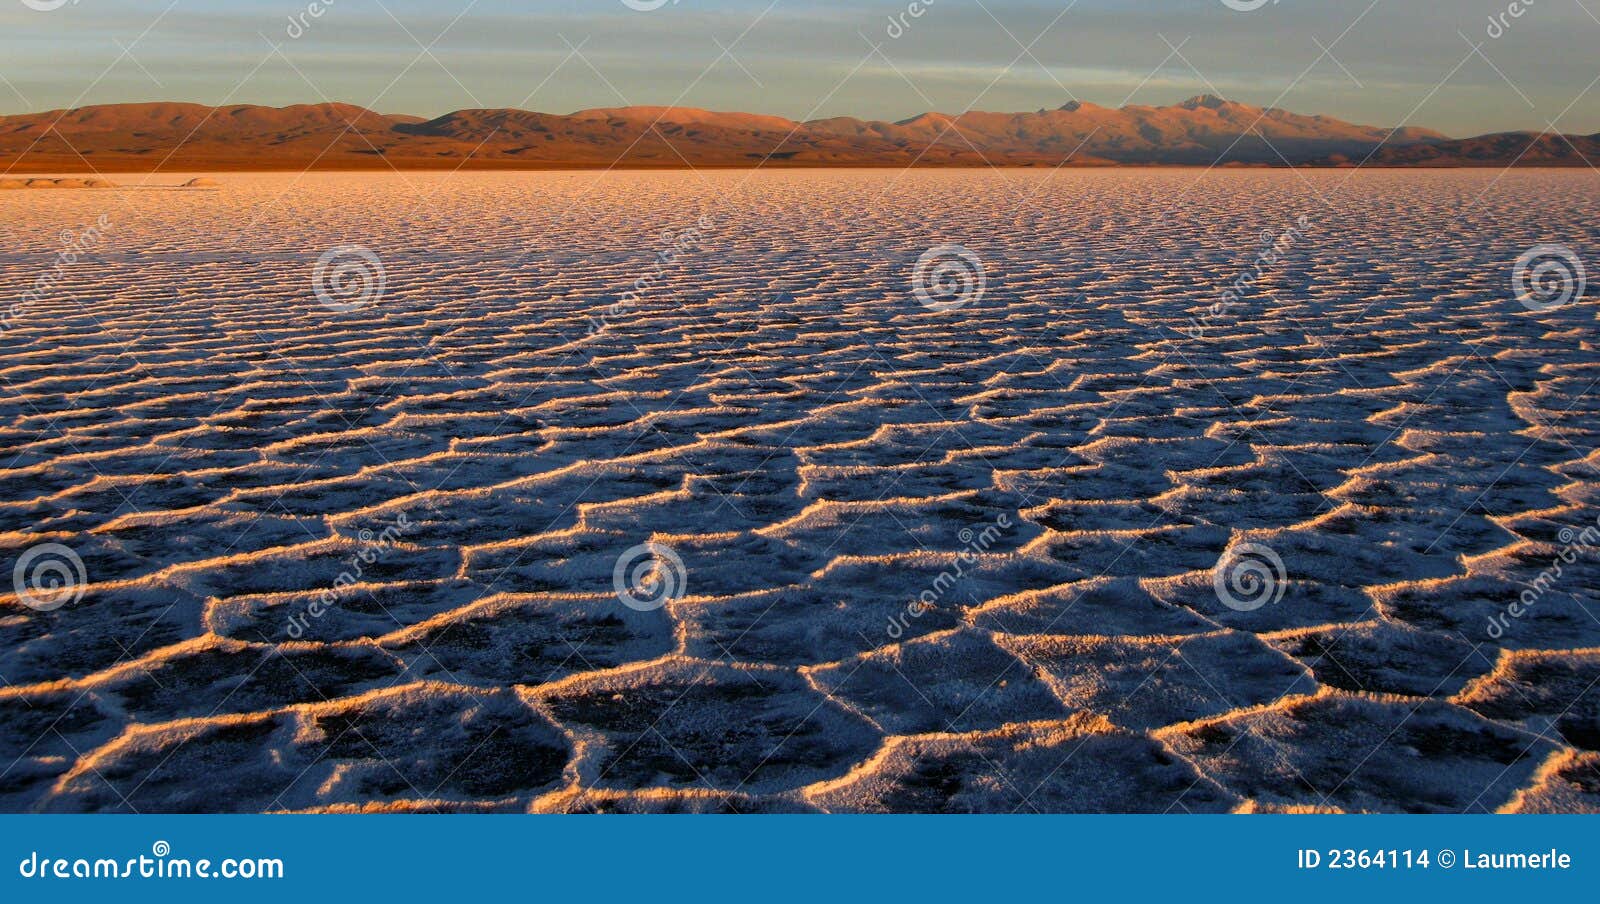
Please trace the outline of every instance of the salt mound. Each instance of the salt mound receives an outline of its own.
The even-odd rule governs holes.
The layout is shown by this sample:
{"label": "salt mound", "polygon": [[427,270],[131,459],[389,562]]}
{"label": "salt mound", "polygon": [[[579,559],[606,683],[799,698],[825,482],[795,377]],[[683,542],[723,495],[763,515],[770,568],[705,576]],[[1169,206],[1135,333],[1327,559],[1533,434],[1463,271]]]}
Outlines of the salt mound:
{"label": "salt mound", "polygon": [[0,180],[0,189],[64,189],[107,188],[116,187],[112,182],[97,178],[29,178],[27,179],[8,179]]}

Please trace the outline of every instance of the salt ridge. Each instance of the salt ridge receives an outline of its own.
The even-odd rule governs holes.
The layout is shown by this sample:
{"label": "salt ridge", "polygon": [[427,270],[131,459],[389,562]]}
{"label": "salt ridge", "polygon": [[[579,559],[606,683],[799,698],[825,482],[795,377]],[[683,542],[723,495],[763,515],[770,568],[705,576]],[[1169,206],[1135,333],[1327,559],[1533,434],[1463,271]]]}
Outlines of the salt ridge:
{"label": "salt ridge", "polygon": [[[1560,551],[1560,529],[1593,524],[1599,505],[1593,302],[1533,314],[1509,296],[1509,264],[1526,246],[1558,235],[1593,261],[1599,203],[1584,177],[1542,173],[1128,173],[1068,172],[230,176],[208,194],[9,193],[1,273],[18,290],[57,254],[57,236],[108,214],[112,238],[7,328],[0,352],[0,544],[8,560],[47,539],[81,554],[91,583],[79,603],[45,614],[0,596],[0,807],[10,810],[354,810],[1593,811],[1600,808],[1600,625],[1596,558],[1582,557],[1500,638],[1484,631]],[[917,255],[948,241],[972,248],[988,269],[985,297],[951,313],[928,312],[909,291]],[[386,270],[382,303],[339,314],[317,304],[310,276],[319,253],[345,243],[371,248]],[[685,564],[684,595],[652,613],[621,606],[611,586],[617,555],[645,540],[670,546]],[[1285,562],[1284,598],[1254,612],[1224,606],[1211,583],[1218,559],[1243,541],[1269,545]],[[1186,332],[1258,253],[1261,235],[1307,213],[1313,226],[1249,296],[1193,338]],[[654,265],[662,234],[704,218],[716,227],[597,335],[590,325]],[[408,526],[346,587],[338,579],[373,536],[402,519]],[[1004,516],[1011,524],[966,563],[967,538]],[[331,590],[333,603],[296,638],[287,626]],[[937,602],[908,616],[907,604],[933,585]]]}

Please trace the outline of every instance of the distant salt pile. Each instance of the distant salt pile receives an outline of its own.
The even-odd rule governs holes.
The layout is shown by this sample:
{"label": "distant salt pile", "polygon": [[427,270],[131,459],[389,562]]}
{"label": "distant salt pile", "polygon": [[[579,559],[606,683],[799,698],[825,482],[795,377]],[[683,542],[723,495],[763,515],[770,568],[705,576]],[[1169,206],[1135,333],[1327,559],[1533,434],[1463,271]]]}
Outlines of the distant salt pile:
{"label": "distant salt pile", "polygon": [[25,179],[0,179],[0,190],[15,189],[76,189],[99,188],[115,188],[115,184],[107,180],[96,178],[29,178]]}
{"label": "distant salt pile", "polygon": [[[119,184],[100,178],[78,177],[52,178],[20,177],[16,178],[0,178],[0,190],[25,189],[93,189],[122,188]],[[180,184],[141,186],[142,187],[171,190],[176,189],[202,189],[219,187],[221,183],[211,178],[197,177]]]}

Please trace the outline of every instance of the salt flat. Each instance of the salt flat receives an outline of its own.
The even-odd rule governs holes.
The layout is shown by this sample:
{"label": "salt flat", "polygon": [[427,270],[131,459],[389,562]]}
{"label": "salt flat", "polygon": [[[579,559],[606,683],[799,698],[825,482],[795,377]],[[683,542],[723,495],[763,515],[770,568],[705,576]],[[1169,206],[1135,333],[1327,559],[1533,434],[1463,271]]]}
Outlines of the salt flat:
{"label": "salt flat", "polygon": [[1600,561],[1591,540],[1600,510],[1595,302],[1525,305],[1512,286],[1519,255],[1550,242],[1600,263],[1600,192],[1587,172],[1016,171],[225,175],[217,192],[11,193],[0,199],[6,315],[0,358],[0,548],[16,580],[0,601],[0,809],[60,811],[450,810],[1209,811],[1237,810],[1596,811],[1600,806]]}

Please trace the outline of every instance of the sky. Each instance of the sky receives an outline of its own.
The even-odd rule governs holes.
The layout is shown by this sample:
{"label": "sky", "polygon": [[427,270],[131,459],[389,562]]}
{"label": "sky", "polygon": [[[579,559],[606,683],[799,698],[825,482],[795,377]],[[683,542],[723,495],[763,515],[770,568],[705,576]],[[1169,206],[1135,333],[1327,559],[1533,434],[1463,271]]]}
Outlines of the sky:
{"label": "sky", "polygon": [[1078,100],[1105,105],[1174,103],[1202,93],[1381,126],[1416,125],[1460,136],[1519,129],[1600,133],[1600,0],[861,0],[851,3],[802,0],[0,0],[0,115],[93,104],[160,100],[281,105],[337,100],[385,112],[432,116],[467,107],[516,107],[560,114],[593,107],[669,104],[810,118],[847,115],[896,121],[927,111],[1034,111]]}

